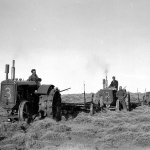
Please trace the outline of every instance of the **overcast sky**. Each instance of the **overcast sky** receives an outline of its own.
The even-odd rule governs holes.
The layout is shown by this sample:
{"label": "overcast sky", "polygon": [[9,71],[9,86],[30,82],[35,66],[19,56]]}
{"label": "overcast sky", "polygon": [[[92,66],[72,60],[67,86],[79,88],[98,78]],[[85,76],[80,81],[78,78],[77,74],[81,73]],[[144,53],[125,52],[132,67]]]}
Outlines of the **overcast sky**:
{"label": "overcast sky", "polygon": [[127,86],[127,91],[136,92],[138,87],[139,92],[142,92],[150,90],[150,10],[150,0],[0,0],[0,79],[1,81],[5,79],[5,64],[10,64],[10,68],[12,65],[12,60],[16,60],[16,78],[23,78],[26,80],[31,73],[31,69],[36,69],[38,76],[42,78],[42,84],[52,84],[61,89],[72,87],[67,93],[83,93],[83,84],[85,81],[86,92],[96,92],[102,88],[102,80],[107,74],[109,85],[114,75],[122,87]]}

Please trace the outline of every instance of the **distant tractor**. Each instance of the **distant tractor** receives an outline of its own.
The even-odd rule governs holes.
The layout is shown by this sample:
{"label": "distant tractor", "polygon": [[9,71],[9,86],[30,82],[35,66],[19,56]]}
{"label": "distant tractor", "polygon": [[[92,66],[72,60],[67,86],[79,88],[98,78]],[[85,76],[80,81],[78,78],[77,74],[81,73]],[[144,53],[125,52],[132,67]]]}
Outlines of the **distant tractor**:
{"label": "distant tractor", "polygon": [[43,117],[48,116],[46,117],[51,117],[56,120],[59,121],[61,118],[61,95],[59,90],[53,85],[52,84],[42,85],[39,86],[35,81],[30,81],[16,80],[15,77],[15,62],[13,59],[13,65],[11,71],[11,79],[8,79],[9,67],[9,65],[6,65],[5,71],[6,75],[6,80],[2,81],[1,84],[1,90],[0,105],[5,111],[6,109],[7,114],[2,117],[12,120],[19,120],[21,121],[33,119],[37,116]]}
{"label": "distant tractor", "polygon": [[[103,79],[103,89],[100,89],[96,94],[95,103],[99,105],[100,108],[105,107],[108,109],[112,110],[116,110],[116,103],[117,99],[115,90],[117,89],[113,88],[109,88],[107,85],[108,83],[107,79],[107,77],[106,75],[106,79],[107,80]],[[127,93],[127,97],[125,99],[126,104],[127,108],[127,110],[130,110],[131,109],[130,100],[130,95],[131,94]],[[120,106],[120,110],[122,108],[121,104]]]}

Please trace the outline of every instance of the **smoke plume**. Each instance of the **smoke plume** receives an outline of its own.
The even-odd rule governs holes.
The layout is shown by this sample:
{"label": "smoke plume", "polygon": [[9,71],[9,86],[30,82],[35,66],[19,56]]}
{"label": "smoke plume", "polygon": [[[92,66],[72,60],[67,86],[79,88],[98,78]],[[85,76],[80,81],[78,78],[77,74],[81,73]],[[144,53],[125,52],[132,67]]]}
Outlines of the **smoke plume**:
{"label": "smoke plume", "polygon": [[90,57],[88,60],[86,67],[87,72],[91,74],[94,74],[100,70],[102,70],[104,74],[104,75],[108,75],[110,66],[104,59],[99,56],[93,55],[95,56]]}
{"label": "smoke plume", "polygon": [[104,66],[104,71],[105,75],[108,75],[109,71],[109,64],[106,63]]}

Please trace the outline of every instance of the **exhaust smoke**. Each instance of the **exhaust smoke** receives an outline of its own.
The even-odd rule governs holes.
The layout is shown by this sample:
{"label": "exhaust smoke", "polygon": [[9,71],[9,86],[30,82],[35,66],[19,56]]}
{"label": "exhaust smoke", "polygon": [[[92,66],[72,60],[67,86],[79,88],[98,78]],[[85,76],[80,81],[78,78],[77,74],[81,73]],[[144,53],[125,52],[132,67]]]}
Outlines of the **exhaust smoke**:
{"label": "exhaust smoke", "polygon": [[108,75],[109,71],[109,67],[110,65],[104,60],[100,57],[96,55],[93,56],[88,59],[87,65],[86,63],[86,68],[87,72],[91,74],[95,74],[97,71],[102,70],[103,70],[104,75]]}

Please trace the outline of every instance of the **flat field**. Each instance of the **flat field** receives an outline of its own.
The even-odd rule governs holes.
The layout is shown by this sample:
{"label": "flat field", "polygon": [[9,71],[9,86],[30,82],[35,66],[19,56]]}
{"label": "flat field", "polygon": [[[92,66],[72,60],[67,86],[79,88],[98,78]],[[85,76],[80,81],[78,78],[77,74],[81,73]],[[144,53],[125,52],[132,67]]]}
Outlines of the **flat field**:
{"label": "flat field", "polygon": [[[57,122],[49,118],[46,118],[42,120],[35,121],[29,125],[25,122],[13,122],[15,123],[6,122],[1,119],[0,124],[0,150],[15,150],[13,149],[36,150],[40,149],[47,150],[150,150],[150,107],[143,105],[145,106],[140,106],[133,110],[129,112],[120,111],[120,112],[113,111],[109,111],[96,113],[92,116],[88,113],[81,112],[75,117],[69,116],[67,120],[64,116],[61,121]],[[83,94],[70,94],[68,95],[62,95],[62,101],[67,102],[72,102],[74,103],[79,102],[83,102]],[[131,94],[131,101],[137,101],[137,94]],[[87,102],[91,100],[91,93],[86,95]],[[4,114],[5,112],[1,107],[0,114]],[[143,94],[140,94],[140,99],[142,99]]]}

